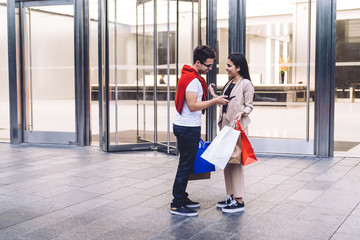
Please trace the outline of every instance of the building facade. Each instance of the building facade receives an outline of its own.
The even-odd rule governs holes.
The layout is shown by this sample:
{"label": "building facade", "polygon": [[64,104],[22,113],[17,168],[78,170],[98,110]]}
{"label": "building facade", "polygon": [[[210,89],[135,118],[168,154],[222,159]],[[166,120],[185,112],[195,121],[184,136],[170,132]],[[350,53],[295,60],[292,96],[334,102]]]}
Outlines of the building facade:
{"label": "building facade", "polygon": [[[175,114],[174,100],[177,82],[183,65],[192,63],[192,51],[198,44],[208,44],[217,50],[216,67],[206,75],[207,83],[215,83],[219,92],[228,79],[225,70],[227,56],[234,52],[241,52],[245,54],[249,64],[251,78],[255,88],[254,110],[251,114],[249,133],[255,152],[282,154],[314,154],[320,157],[337,155],[360,156],[360,2],[355,0],[277,0],[273,1],[257,0],[175,0],[48,0],[42,1],[14,0],[8,1],[0,0],[0,92],[0,140],[14,143],[40,143],[86,145],[97,144],[107,151],[150,149],[169,152],[176,152],[175,138],[172,133],[172,120]],[[209,140],[216,136],[218,109],[214,106],[203,116],[202,136]]]}

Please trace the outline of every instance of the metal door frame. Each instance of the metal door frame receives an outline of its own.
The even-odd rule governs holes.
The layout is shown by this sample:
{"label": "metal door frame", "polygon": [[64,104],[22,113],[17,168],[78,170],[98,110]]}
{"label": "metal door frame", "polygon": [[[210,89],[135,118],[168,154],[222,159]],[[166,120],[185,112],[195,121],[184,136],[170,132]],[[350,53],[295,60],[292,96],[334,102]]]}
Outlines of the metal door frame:
{"label": "metal door frame", "polygon": [[[37,143],[76,144],[81,146],[90,145],[90,94],[89,71],[89,4],[88,0],[50,0],[42,1],[20,0],[9,0],[7,3],[8,27],[8,46],[9,68],[10,128],[10,137],[11,143],[19,144],[24,142]],[[25,50],[23,42],[23,27],[22,18],[23,14],[21,9],[24,7],[40,6],[63,5],[74,4],[74,48],[75,70],[75,102],[76,130],[74,133],[58,132],[47,132],[35,131],[31,132],[25,131],[25,111],[24,96],[25,92],[24,85],[24,59],[23,54]],[[19,43],[17,42],[16,23],[16,9],[19,9],[19,22],[20,30]]]}
{"label": "metal door frame", "polygon": [[[108,13],[109,9],[107,0],[99,0],[99,26],[98,30],[99,50],[99,104],[100,107],[99,114],[100,119],[99,124],[99,131],[101,134],[99,139],[99,143],[104,152],[142,150],[152,150],[165,151],[168,153],[172,152],[172,147],[170,146],[169,137],[166,145],[158,142],[157,129],[157,84],[154,80],[154,140],[150,142],[141,142],[133,144],[123,144],[111,145],[110,142],[110,100],[109,96],[110,88],[109,84],[110,80],[109,77],[110,73],[109,68],[109,34]],[[158,50],[157,45],[157,0],[153,0],[154,4],[154,49],[154,79],[157,79],[157,54]],[[136,6],[143,4],[142,1],[138,1]],[[176,46],[178,50],[178,42],[176,39]],[[137,112],[139,108],[139,104],[137,104]],[[177,1],[177,12],[178,10],[178,0]],[[168,99],[169,97],[169,87],[168,89]],[[176,59],[178,54],[176,50]],[[138,15],[138,10],[135,11]]]}

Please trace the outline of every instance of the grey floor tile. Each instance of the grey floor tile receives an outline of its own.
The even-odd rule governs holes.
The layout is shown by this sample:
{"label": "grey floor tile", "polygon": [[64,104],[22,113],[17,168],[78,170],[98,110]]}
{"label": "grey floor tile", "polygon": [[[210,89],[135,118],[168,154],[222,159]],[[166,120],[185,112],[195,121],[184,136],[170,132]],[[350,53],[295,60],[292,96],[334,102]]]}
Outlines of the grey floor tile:
{"label": "grey floor tile", "polygon": [[230,238],[235,235],[234,234],[225,232],[217,231],[206,228],[206,229],[200,232],[193,236],[194,237],[188,238],[191,240],[204,240],[202,239],[211,240],[227,239],[231,239]]}
{"label": "grey floor tile", "polygon": [[338,230],[337,232],[339,233],[343,233],[353,235],[357,235],[360,239],[360,217],[353,216],[349,216],[341,226]]}
{"label": "grey floor tile", "polygon": [[304,202],[288,200],[278,204],[267,213],[269,213],[283,215],[296,217],[308,207],[309,203]]}
{"label": "grey floor tile", "polygon": [[259,201],[268,201],[273,203],[276,204],[280,203],[286,200],[289,196],[293,194],[291,191],[286,191],[280,190],[272,189],[267,192],[263,194],[256,199]]}
{"label": "grey floor tile", "polygon": [[353,167],[359,164],[360,162],[360,158],[345,158],[340,161],[336,163],[338,164],[335,165],[347,166],[351,166]]}
{"label": "grey floor tile", "polygon": [[94,240],[141,240],[150,239],[158,235],[157,234],[156,232],[138,229],[137,231],[133,231],[133,229],[123,226],[120,227],[95,237],[91,239]]}
{"label": "grey floor tile", "polygon": [[305,185],[304,184],[303,189],[311,190],[324,191],[328,190],[331,187],[337,182],[333,181],[315,180],[317,179],[314,180],[309,182]]}
{"label": "grey floor tile", "polygon": [[358,235],[356,224],[360,215],[359,201],[360,197],[360,158],[332,158],[260,156],[258,162],[245,167],[245,212],[226,215],[214,205],[226,197],[223,171],[217,169],[209,180],[191,181],[188,186],[190,198],[201,203],[198,217],[188,218],[170,214],[171,193],[179,156],[168,156],[162,153],[142,152],[104,153],[97,147],[66,147],[56,148],[37,146],[7,146],[2,149],[0,143],[0,239],[54,239],[58,240],[69,239],[199,239],[326,239],[352,239]]}
{"label": "grey floor tile", "polygon": [[336,233],[329,239],[334,240],[359,240],[359,235],[355,235],[343,233],[338,233],[338,232]]}
{"label": "grey floor tile", "polygon": [[337,190],[328,190],[322,195],[314,201],[311,205],[317,207],[332,209],[343,210],[349,212],[351,211],[358,205],[360,197],[360,193],[358,192],[352,192]]}
{"label": "grey floor tile", "polygon": [[286,227],[280,229],[280,231],[274,234],[273,239],[280,239],[284,240],[288,239],[297,240],[323,240],[328,239],[331,237],[332,233],[324,229],[315,227],[298,225],[291,223],[286,225]]}
{"label": "grey floor tile", "polygon": [[260,215],[249,214],[247,209],[246,208],[244,212],[243,212],[232,214],[226,214],[221,212],[221,210],[217,210],[222,214],[223,214],[223,218],[217,221],[212,224],[211,229],[220,231],[224,232],[235,233],[241,232],[240,231],[245,228],[259,217]]}
{"label": "grey floor tile", "polygon": [[245,192],[254,194],[261,195],[272,189],[276,187],[278,185],[272,184],[268,184],[259,182],[247,187],[245,187]]}
{"label": "grey floor tile", "polygon": [[266,177],[260,181],[261,183],[272,184],[276,185],[280,184],[289,178],[289,176],[280,175],[276,174],[272,174],[272,175]]}
{"label": "grey floor tile", "polygon": [[312,202],[321,196],[324,192],[324,191],[315,190],[301,189],[295,193],[288,198],[289,200],[305,202]]}
{"label": "grey floor tile", "polygon": [[304,186],[307,182],[300,181],[288,180],[280,184],[275,187],[274,188],[274,189],[279,190],[287,191],[291,192],[295,192],[297,191]]}
{"label": "grey floor tile", "polygon": [[184,221],[161,233],[161,236],[165,237],[169,237],[169,239],[173,238],[178,239],[189,239],[200,232],[208,228],[210,223],[197,217],[191,217],[193,218],[189,218],[185,221]]}

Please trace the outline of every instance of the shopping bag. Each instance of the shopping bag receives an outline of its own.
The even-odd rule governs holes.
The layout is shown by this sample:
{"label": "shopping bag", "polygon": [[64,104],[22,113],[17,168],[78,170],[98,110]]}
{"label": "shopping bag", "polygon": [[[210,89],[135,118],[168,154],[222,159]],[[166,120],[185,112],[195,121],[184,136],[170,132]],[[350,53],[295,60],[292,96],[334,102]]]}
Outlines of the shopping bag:
{"label": "shopping bag", "polygon": [[191,173],[189,176],[188,180],[199,180],[210,179],[211,173],[212,172],[206,172],[202,173]]}
{"label": "shopping bag", "polygon": [[244,166],[252,163],[257,161],[257,159],[255,155],[252,147],[250,142],[247,137],[245,133],[242,129],[240,124],[238,120],[237,121],[237,126],[240,130],[241,134],[241,138],[242,156],[242,163]]}
{"label": "shopping bag", "polygon": [[224,169],[228,162],[234,150],[235,146],[236,143],[239,137],[240,131],[238,131],[229,126],[225,126],[214,139],[211,143],[210,145],[204,152],[201,156],[203,158],[209,162],[222,169]]}
{"label": "shopping bag", "polygon": [[[230,158],[228,163],[235,164],[242,164],[241,158],[242,158],[241,140],[241,134],[240,134],[236,144],[233,152]],[[235,128],[235,130],[241,131],[240,130],[240,129]]]}
{"label": "shopping bag", "polygon": [[215,166],[211,163],[210,163],[201,157],[201,156],[206,149],[207,149],[211,142],[204,142],[201,138],[199,144],[199,145],[197,153],[195,160],[193,169],[193,173],[203,173],[208,172],[215,171]]}

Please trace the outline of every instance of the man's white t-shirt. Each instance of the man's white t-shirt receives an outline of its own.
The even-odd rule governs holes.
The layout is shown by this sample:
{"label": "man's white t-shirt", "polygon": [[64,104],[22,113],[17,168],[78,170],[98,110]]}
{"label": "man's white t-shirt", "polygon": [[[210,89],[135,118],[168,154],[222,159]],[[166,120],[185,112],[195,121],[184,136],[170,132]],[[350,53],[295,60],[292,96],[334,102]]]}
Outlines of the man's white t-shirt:
{"label": "man's white t-shirt", "polygon": [[[182,112],[180,115],[176,110],[176,115],[173,123],[180,126],[195,127],[201,126],[201,120],[202,112],[201,110],[197,111],[191,112],[187,105],[186,100],[184,100],[184,104],[183,107]],[[197,78],[194,78],[188,85],[186,89],[186,92],[196,92],[197,94],[197,100],[198,102],[202,100],[203,95],[203,91],[202,86],[200,82]]]}

